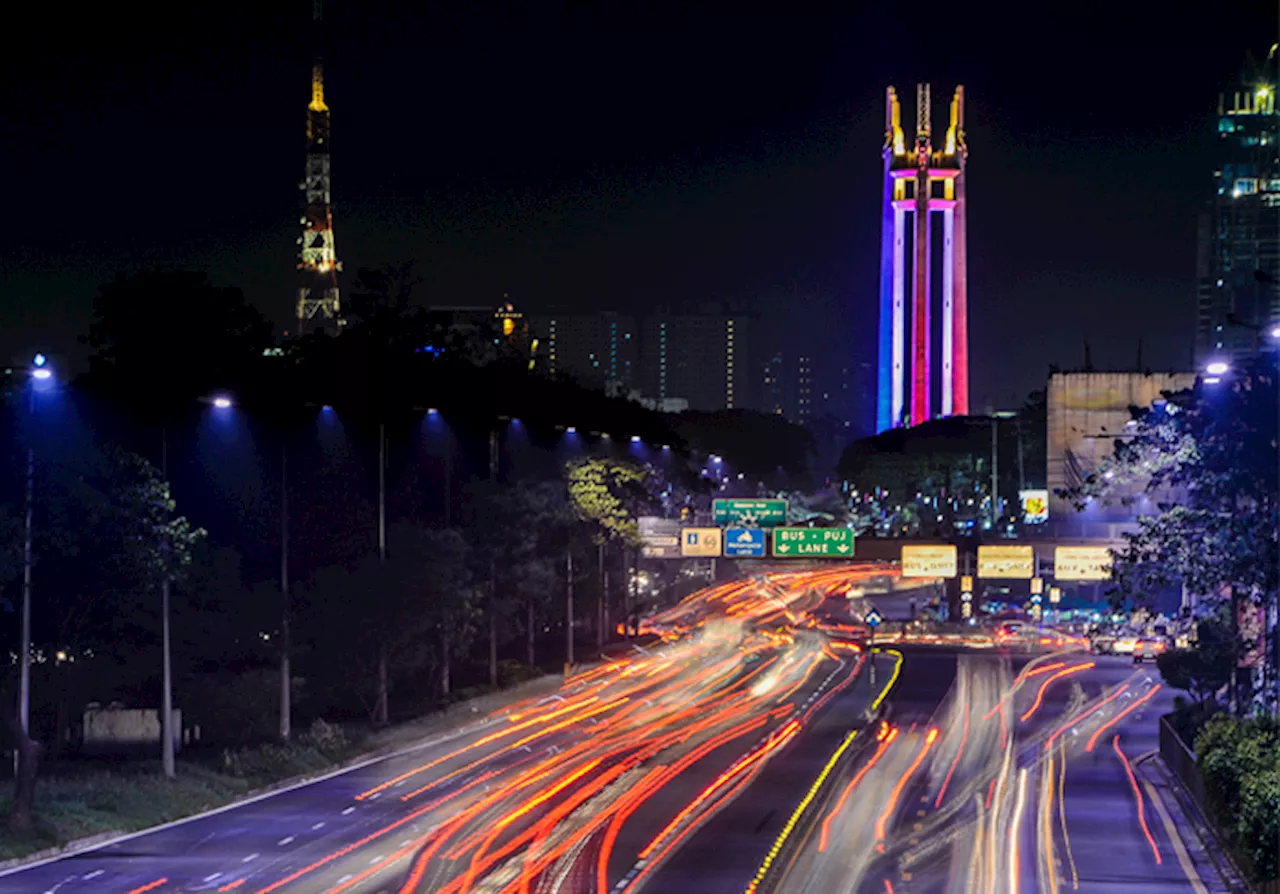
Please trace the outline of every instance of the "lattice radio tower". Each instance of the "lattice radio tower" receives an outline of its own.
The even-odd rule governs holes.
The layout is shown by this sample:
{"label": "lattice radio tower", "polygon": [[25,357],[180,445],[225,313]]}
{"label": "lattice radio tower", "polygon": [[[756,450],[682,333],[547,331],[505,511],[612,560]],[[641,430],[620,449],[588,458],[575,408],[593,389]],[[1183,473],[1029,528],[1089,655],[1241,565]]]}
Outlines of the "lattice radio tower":
{"label": "lattice radio tower", "polygon": [[316,318],[342,326],[341,311],[337,274],[342,268],[336,254],[331,201],[330,134],[330,111],[324,100],[322,52],[322,0],[313,0],[313,27],[316,43],[315,58],[312,70],[312,94],[307,113],[307,149],[305,177],[300,186],[305,196],[305,211],[301,220],[303,231],[298,243],[300,248],[298,261],[299,283],[296,308],[297,322],[296,335],[302,335]]}

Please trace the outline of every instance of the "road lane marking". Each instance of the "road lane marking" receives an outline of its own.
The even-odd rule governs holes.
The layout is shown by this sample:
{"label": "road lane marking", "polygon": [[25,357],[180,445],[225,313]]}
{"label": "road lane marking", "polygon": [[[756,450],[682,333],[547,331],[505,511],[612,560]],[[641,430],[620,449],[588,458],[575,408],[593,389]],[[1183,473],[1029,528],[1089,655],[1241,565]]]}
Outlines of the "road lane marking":
{"label": "road lane marking", "polygon": [[314,824],[311,828],[312,832],[320,829],[326,825],[325,821],[321,821]]}
{"label": "road lane marking", "polygon": [[369,861],[369,865],[373,865],[378,863],[384,859],[384,855],[379,854],[374,857]]}
{"label": "road lane marking", "polygon": [[278,846],[285,846],[291,843],[295,840],[294,836],[288,836],[276,842]]}
{"label": "road lane marking", "polygon": [[104,874],[104,870],[99,869],[91,872],[83,876],[82,875],[82,880],[91,880],[100,876]]}
{"label": "road lane marking", "polygon": [[242,863],[247,863],[252,861],[260,855],[257,852],[246,857],[242,861]]}
{"label": "road lane marking", "polygon": [[1208,894],[1207,890],[1193,864],[1187,851],[1184,843],[1168,811],[1161,798],[1148,780],[1143,779],[1142,783],[1158,814],[1183,871],[1191,884],[1196,894]]}
{"label": "road lane marking", "polygon": [[223,874],[219,872],[215,872],[203,878],[202,881],[207,883],[215,880]]}
{"label": "road lane marking", "polygon": [[355,808],[353,807],[348,807],[341,812],[341,815],[345,816],[349,815],[354,812]]}

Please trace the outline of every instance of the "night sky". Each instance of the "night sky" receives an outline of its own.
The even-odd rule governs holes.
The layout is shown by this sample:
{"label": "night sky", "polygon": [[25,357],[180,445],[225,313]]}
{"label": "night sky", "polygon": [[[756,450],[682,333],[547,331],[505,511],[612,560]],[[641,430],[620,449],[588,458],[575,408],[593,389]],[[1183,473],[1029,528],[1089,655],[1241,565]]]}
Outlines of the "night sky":
{"label": "night sky", "polygon": [[[334,195],[338,249],[348,271],[416,258],[428,302],[494,305],[506,291],[522,309],[556,305],[627,310],[711,300],[742,301],[774,323],[783,347],[809,349],[827,366],[844,356],[873,363],[884,87],[896,84],[912,118],[916,80],[933,82],[936,130],[945,127],[945,101],[958,81],[968,95],[972,372],[974,409],[1013,403],[1042,382],[1049,362],[1078,367],[1086,338],[1099,366],[1132,367],[1143,337],[1146,366],[1165,370],[1189,364],[1193,331],[1195,222],[1212,180],[1212,121],[1218,91],[1236,75],[1246,48],[1263,55],[1278,31],[1275,2],[921,6],[916,34],[910,4],[794,4],[753,15],[750,4],[693,10],[649,4],[623,12],[615,4],[422,4],[329,0],[326,97],[333,111]],[[0,250],[0,359],[50,347],[74,360],[98,281],[144,266],[208,269],[219,283],[235,284],[284,328],[291,313],[310,57],[309,2],[139,4],[28,8],[0,58],[0,153],[5,169],[5,241]]]}

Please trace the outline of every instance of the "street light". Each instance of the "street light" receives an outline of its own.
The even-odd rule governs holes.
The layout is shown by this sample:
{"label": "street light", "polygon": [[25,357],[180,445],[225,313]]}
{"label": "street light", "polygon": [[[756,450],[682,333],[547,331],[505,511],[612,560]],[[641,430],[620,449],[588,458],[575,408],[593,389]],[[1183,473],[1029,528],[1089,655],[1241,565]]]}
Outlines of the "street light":
{"label": "street light", "polygon": [[1228,372],[1230,368],[1228,363],[1224,361],[1213,361],[1206,365],[1206,372],[1212,376],[1221,376]]}
{"label": "street light", "polygon": [[[25,506],[23,560],[23,581],[20,640],[19,721],[24,742],[19,742],[15,759],[24,751],[29,740],[31,625],[35,459],[34,443],[29,432],[25,489]],[[49,383],[54,375],[44,354],[37,354],[33,359],[30,375],[34,383],[30,386],[28,400],[29,426],[33,423],[35,412],[35,393],[40,383]]]}

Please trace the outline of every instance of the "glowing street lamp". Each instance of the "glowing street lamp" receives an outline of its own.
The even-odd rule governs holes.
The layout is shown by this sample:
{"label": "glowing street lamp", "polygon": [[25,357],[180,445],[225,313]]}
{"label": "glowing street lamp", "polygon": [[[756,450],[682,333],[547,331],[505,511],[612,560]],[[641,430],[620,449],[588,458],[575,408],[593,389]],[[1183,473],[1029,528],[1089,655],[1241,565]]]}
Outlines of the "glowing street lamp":
{"label": "glowing street lamp", "polygon": [[1224,361],[1215,361],[1210,363],[1206,367],[1206,371],[1209,375],[1216,376],[1221,376],[1229,371],[1229,364]]}
{"label": "glowing street lamp", "polygon": [[220,409],[230,409],[233,405],[233,401],[228,397],[224,395],[221,395],[214,397],[212,402],[214,407]]}

